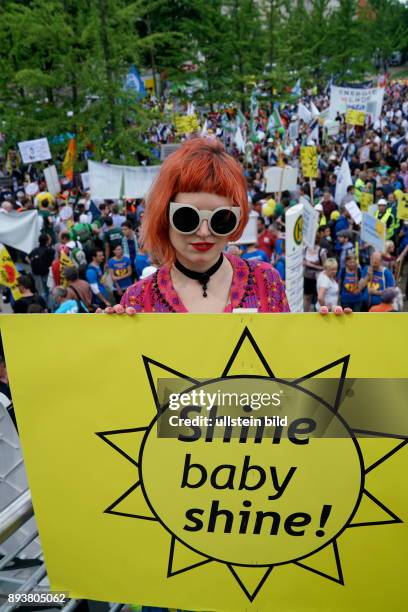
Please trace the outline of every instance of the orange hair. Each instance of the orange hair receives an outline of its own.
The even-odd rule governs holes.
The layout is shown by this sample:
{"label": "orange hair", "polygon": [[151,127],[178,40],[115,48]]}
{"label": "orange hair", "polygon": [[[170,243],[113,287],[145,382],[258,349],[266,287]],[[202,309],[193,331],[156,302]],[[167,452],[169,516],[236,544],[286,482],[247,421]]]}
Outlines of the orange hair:
{"label": "orange hair", "polygon": [[186,142],[165,160],[159,173],[155,180],[146,200],[146,208],[141,227],[141,241],[144,249],[163,264],[171,264],[175,259],[175,251],[169,240],[169,228],[168,205],[178,193],[205,192],[230,198],[235,206],[239,206],[241,210],[240,221],[235,231],[230,237],[231,241],[237,240],[241,235],[248,220],[249,211],[246,180],[241,167],[237,161],[227,154],[221,142],[216,140],[205,138],[196,138]]}

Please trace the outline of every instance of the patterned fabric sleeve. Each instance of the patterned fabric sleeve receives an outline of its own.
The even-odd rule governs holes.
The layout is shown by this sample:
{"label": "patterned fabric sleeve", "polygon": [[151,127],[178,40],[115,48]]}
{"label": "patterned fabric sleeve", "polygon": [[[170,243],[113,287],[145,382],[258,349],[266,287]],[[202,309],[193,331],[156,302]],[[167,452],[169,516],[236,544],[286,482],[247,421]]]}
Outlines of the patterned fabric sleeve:
{"label": "patterned fabric sleeve", "polygon": [[146,299],[151,292],[152,281],[150,277],[137,282],[129,287],[125,292],[121,299],[121,304],[124,308],[129,307],[133,307],[138,312],[149,312],[152,310],[146,305],[150,303],[150,299]]}
{"label": "patterned fabric sleeve", "polygon": [[254,269],[256,281],[258,298],[260,303],[260,312],[283,313],[290,312],[289,304],[287,299],[284,285],[277,270],[269,264],[261,262],[257,262]]}

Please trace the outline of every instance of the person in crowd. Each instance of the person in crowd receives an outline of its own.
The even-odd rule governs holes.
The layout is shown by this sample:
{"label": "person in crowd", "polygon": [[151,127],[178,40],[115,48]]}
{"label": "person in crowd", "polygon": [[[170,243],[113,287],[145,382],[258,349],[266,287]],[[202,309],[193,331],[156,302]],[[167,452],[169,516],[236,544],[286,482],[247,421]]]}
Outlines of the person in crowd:
{"label": "person in crowd", "polygon": [[392,240],[394,233],[394,217],[392,213],[391,207],[389,207],[386,199],[382,198],[377,201],[378,210],[375,213],[374,217],[386,224],[386,236],[387,240]]}
{"label": "person in crowd", "polygon": [[62,286],[58,286],[54,288],[53,293],[54,300],[58,307],[54,310],[54,314],[76,314],[89,312],[85,306],[81,300],[77,299],[73,299],[69,298],[68,293],[68,289]]}
{"label": "person in crowd", "polygon": [[79,274],[78,269],[74,266],[64,268],[63,277],[65,279],[67,286],[67,295],[68,299],[81,301],[86,307],[89,312],[92,308],[92,290],[88,282],[79,278]]}
{"label": "person in crowd", "polygon": [[363,268],[362,273],[363,281],[361,287],[367,287],[367,300],[366,305],[368,310],[373,306],[379,305],[381,301],[381,296],[384,290],[391,287],[395,287],[395,282],[392,273],[382,265],[382,254],[379,252],[374,252],[371,256],[370,261],[370,265]]}
{"label": "person in crowd", "polygon": [[[338,265],[336,259],[332,258],[329,258],[324,262],[323,271],[318,274],[316,286],[317,292],[316,310],[324,314],[331,312],[335,312],[338,306],[339,290],[339,286],[336,280]],[[348,307],[346,310],[349,311]]]}
{"label": "person in crowd", "polygon": [[314,247],[306,247],[304,254],[304,304],[304,311],[309,312],[316,301],[317,295],[317,288],[316,284],[318,275],[324,268],[324,264],[327,258],[327,251],[319,245],[319,239],[317,235]]}
{"label": "person in crowd", "polygon": [[117,204],[113,204],[115,205],[112,205],[112,214],[111,216],[114,228],[121,228],[122,224],[126,221],[126,217],[121,214],[120,211],[119,207]]}
{"label": "person in crowd", "polygon": [[122,225],[123,238],[122,241],[122,247],[124,256],[130,259],[131,263],[132,271],[132,280],[135,280],[136,276],[136,269],[135,264],[136,258],[138,251],[138,243],[137,238],[132,225],[130,221],[125,221]]}
{"label": "person in crowd", "polygon": [[397,296],[397,292],[395,288],[390,287],[382,291],[380,295],[380,302],[376,305],[371,306],[369,310],[370,313],[374,312],[377,313],[393,312],[397,312],[399,310],[395,306],[394,302]]}
{"label": "person in crowd", "polygon": [[266,227],[265,219],[261,216],[259,216],[257,221],[258,239],[257,244],[259,249],[263,250],[267,257],[267,261],[271,261],[272,254],[274,250],[275,245],[277,238],[277,233]]}
{"label": "person in crowd", "polygon": [[345,257],[345,266],[340,269],[338,277],[340,300],[341,306],[344,308],[349,308],[355,312],[359,312],[362,310],[364,298],[364,283],[362,280],[362,272],[357,260],[354,252],[348,252]]}
{"label": "person in crowd", "polygon": [[32,304],[39,304],[46,312],[47,308],[45,300],[39,294],[35,292],[33,279],[28,275],[20,275],[17,281],[17,287],[22,297],[15,301],[13,308],[14,313],[18,313],[22,314],[27,313],[28,307]]}
{"label": "person in crowd", "polygon": [[121,245],[116,245],[113,251],[113,257],[109,259],[108,266],[113,284],[115,301],[120,301],[121,297],[128,287],[132,285],[132,273],[131,260],[123,254],[123,249]]}
{"label": "person in crowd", "polygon": [[248,261],[263,261],[269,263],[270,260],[263,249],[258,248],[256,244],[248,244],[242,256],[242,258]]}
{"label": "person in crowd", "polygon": [[104,234],[105,256],[107,262],[113,255],[114,250],[116,246],[120,245],[122,246],[124,235],[121,226],[114,226],[114,223],[112,217],[108,217],[105,221],[106,230]]}
{"label": "person in crowd", "polygon": [[49,234],[40,234],[39,239],[39,246],[37,247],[29,254],[28,259],[30,263],[36,290],[46,303],[49,294],[47,283],[50,267],[54,259],[55,255],[54,249],[51,246],[51,238]]}
{"label": "person in crowd", "polygon": [[327,253],[327,257],[334,257],[334,248],[331,236],[331,230],[330,225],[322,225],[318,227],[317,233],[318,239],[318,244],[321,249],[325,249],[326,253]]}
{"label": "person in crowd", "polygon": [[91,261],[86,270],[86,279],[90,286],[93,294],[93,303],[99,306],[109,307],[111,304],[109,300],[109,294],[106,286],[103,281],[103,273],[101,266],[105,259],[103,251],[98,249],[93,249],[91,252]]}

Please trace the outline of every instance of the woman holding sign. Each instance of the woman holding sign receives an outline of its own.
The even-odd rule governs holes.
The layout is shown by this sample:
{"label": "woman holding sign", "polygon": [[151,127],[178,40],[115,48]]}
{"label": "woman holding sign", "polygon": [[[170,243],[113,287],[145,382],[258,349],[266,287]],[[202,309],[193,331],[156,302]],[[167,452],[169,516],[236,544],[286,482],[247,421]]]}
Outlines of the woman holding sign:
{"label": "woman holding sign", "polygon": [[289,308],[283,284],[277,271],[268,263],[247,261],[225,253],[225,248],[229,242],[237,240],[242,234],[248,220],[249,211],[246,182],[240,165],[226,153],[221,142],[212,139],[198,138],[187,142],[165,161],[149,195],[142,227],[142,242],[148,253],[163,264],[154,275],[138,282],[127,289],[119,305],[105,309],[106,313],[131,314],[146,312],[220,313],[243,309],[266,313],[288,312]]}

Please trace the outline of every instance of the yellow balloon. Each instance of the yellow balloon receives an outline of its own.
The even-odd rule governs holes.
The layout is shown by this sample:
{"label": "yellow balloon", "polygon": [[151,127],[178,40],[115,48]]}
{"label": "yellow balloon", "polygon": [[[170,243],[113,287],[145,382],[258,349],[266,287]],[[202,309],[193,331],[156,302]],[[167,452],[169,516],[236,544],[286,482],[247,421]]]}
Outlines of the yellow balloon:
{"label": "yellow balloon", "polygon": [[268,204],[264,204],[262,207],[262,215],[268,217],[272,216],[274,212],[274,208],[272,207]]}

